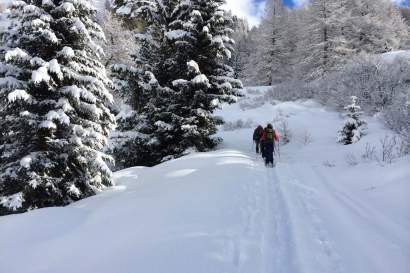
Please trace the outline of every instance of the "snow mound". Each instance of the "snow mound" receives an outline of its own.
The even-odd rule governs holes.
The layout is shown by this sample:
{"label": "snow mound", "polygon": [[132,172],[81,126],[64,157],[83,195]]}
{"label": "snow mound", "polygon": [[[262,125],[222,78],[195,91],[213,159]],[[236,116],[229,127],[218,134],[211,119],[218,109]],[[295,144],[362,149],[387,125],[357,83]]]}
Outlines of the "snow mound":
{"label": "snow mound", "polygon": [[[125,272],[202,272],[207,273],[218,272],[229,265],[231,246],[225,244],[232,244],[237,237],[245,236],[243,221],[247,220],[243,213],[251,204],[243,203],[256,175],[262,175],[264,170],[247,155],[234,150],[225,150],[209,153],[195,154],[151,168],[133,168],[114,173],[117,186],[113,189],[63,208],[51,208],[36,210],[25,214],[0,217],[0,272],[16,273],[47,272],[72,273],[72,267],[68,265],[77,260],[75,272]],[[240,178],[231,174],[240,173]],[[17,261],[24,259],[24,264]]]}

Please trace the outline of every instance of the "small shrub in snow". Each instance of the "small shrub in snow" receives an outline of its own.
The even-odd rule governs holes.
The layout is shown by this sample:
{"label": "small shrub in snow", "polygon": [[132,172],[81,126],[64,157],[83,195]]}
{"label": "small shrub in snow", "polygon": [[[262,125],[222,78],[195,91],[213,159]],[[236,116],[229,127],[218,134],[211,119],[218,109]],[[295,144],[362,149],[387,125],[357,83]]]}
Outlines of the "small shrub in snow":
{"label": "small shrub in snow", "polygon": [[396,152],[398,157],[401,157],[406,155],[410,153],[410,136],[408,136],[407,139],[400,138],[398,141],[398,144],[396,148]]}
{"label": "small shrub in snow", "polygon": [[245,128],[250,128],[254,127],[254,122],[250,119],[244,121],[241,119],[238,120],[233,122],[225,122],[222,128],[223,128],[224,131],[232,131]]}
{"label": "small shrub in snow", "polygon": [[306,145],[304,146],[311,144],[313,141],[313,137],[310,131],[306,129],[303,133],[302,141],[303,145]]}
{"label": "small shrub in snow", "polygon": [[396,150],[398,146],[398,141],[396,136],[387,136],[387,134],[384,138],[380,139],[381,149],[381,156],[380,160],[384,163],[386,163],[391,164],[393,160],[397,157]]}
{"label": "small shrub in snow", "polygon": [[358,142],[362,136],[366,133],[367,126],[367,122],[361,119],[362,113],[360,106],[357,105],[357,97],[351,96],[352,103],[344,108],[346,110],[345,117],[346,118],[342,129],[338,132],[338,136],[337,141],[346,145]]}
{"label": "small shrub in snow", "polygon": [[390,164],[395,160],[393,159],[399,158],[407,154],[407,143],[398,136],[390,136],[386,135],[385,137],[380,139],[379,143],[380,143],[379,149],[375,146],[368,143],[366,144],[364,153],[362,155],[362,159],[366,161],[376,161],[380,163],[385,163]]}
{"label": "small shrub in snow", "polygon": [[375,146],[370,144],[371,143],[366,143],[365,150],[363,154],[362,155],[362,159],[366,161],[372,161],[377,160],[376,149],[376,147]]}
{"label": "small shrub in snow", "polygon": [[348,155],[347,153],[345,157],[346,163],[350,166],[355,166],[359,164],[359,161],[356,156],[352,153],[348,153]]}
{"label": "small shrub in snow", "polygon": [[332,168],[336,166],[334,163],[328,160],[327,160],[323,162],[323,164],[325,167]]}

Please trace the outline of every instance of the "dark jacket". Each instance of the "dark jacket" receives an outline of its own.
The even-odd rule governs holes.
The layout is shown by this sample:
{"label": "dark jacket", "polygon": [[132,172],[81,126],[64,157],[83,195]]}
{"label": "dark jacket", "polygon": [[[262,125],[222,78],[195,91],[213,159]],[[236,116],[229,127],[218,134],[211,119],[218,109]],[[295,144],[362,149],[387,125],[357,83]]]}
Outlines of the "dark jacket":
{"label": "dark jacket", "polygon": [[256,142],[260,142],[263,137],[264,133],[264,130],[262,126],[258,126],[254,131],[253,136],[253,140]]}

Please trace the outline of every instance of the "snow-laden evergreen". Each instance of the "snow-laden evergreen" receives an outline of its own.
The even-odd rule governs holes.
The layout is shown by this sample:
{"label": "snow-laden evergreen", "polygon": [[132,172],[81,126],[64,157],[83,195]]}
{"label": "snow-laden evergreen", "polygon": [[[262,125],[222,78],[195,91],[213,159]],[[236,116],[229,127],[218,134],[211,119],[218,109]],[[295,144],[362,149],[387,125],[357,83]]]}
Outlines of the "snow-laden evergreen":
{"label": "snow-laden evergreen", "polygon": [[[215,147],[219,140],[211,137],[216,133],[216,125],[221,122],[211,114],[221,102],[233,102],[238,88],[242,87],[241,81],[234,79],[234,70],[225,61],[230,58],[234,42],[230,37],[232,20],[221,7],[224,1],[132,1],[117,1],[115,8],[117,14],[126,18],[126,22],[135,21],[144,22],[144,31],[136,35],[136,41],[139,46],[134,58],[134,66],[114,65],[113,69],[117,75],[115,81],[117,91],[122,93],[126,100],[132,107],[134,112],[119,116],[119,128],[126,130],[113,136],[114,147],[113,152],[116,158],[125,163],[123,167],[139,165],[152,165],[166,159],[180,155],[191,148],[202,151]],[[130,147],[135,153],[129,154]]]}
{"label": "snow-laden evergreen", "polygon": [[100,61],[103,51],[97,42],[105,39],[99,25],[94,20],[95,11],[88,0],[26,0],[14,2],[10,13],[11,25],[3,37],[0,60],[0,125],[2,129],[0,136],[0,214],[5,214],[43,207],[65,205],[93,194],[107,186],[112,185],[111,172],[106,163],[112,159],[102,152],[108,135],[113,128],[115,120],[108,107],[112,102],[112,97],[107,88],[110,82]]}
{"label": "snow-laden evergreen", "polygon": [[337,141],[341,143],[346,145],[358,142],[362,136],[366,134],[367,126],[367,122],[362,119],[363,111],[362,113],[361,108],[357,103],[357,97],[351,96],[352,103],[344,108],[346,112],[345,114],[345,121],[342,129],[338,132],[338,136]]}

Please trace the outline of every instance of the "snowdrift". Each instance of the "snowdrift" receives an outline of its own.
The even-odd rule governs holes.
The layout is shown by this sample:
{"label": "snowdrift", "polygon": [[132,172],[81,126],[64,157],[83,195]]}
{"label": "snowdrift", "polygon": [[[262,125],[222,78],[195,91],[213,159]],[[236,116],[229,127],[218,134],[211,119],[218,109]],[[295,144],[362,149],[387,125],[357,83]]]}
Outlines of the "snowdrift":
{"label": "snowdrift", "polygon": [[236,151],[224,150],[205,154],[197,154],[169,162],[153,168],[135,168],[122,171],[115,174],[117,186],[112,190],[63,208],[55,208],[41,209],[24,214],[4,217],[0,217],[0,272],[43,272],[100,272],[219,272],[224,267],[230,251],[234,251],[230,242],[243,231],[244,211],[247,205],[247,192],[263,169],[256,165],[251,157]]}

